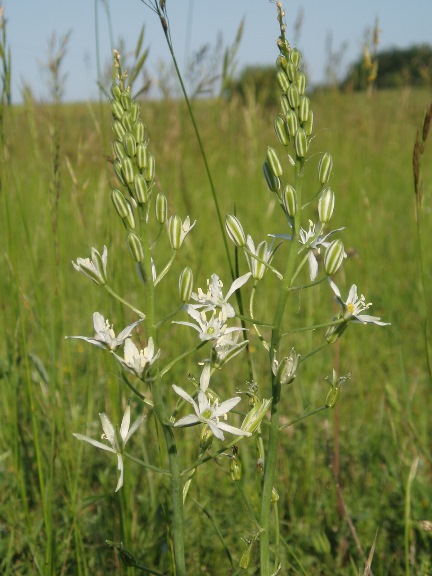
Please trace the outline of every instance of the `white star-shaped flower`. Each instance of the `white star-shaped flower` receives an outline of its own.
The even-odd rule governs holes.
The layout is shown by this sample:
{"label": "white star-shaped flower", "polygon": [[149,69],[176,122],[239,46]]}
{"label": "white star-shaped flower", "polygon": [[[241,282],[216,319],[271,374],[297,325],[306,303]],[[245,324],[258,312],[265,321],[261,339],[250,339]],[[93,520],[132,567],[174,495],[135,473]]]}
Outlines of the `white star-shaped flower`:
{"label": "white star-shaped flower", "polygon": [[147,372],[158,358],[160,354],[160,349],[155,354],[154,342],[152,336],[148,340],[148,346],[141,350],[138,349],[131,339],[126,339],[124,347],[124,358],[122,358],[116,354],[114,354],[117,359],[125,369],[131,372],[140,378]]}
{"label": "white star-shaped flower", "polygon": [[249,272],[238,278],[233,282],[225,297],[223,295],[222,290],[223,284],[218,275],[214,273],[209,280],[207,280],[208,289],[206,293],[200,288],[196,292],[192,292],[191,298],[199,303],[189,305],[196,310],[202,309],[203,312],[213,311],[217,308],[221,308],[222,316],[226,319],[231,318],[235,316],[235,311],[232,305],[227,302],[235,291],[245,284],[252,274]]}
{"label": "white star-shaped flower", "polygon": [[97,284],[104,285],[107,283],[106,269],[107,263],[107,248],[105,245],[102,255],[94,248],[91,248],[91,258],[77,258],[77,261],[72,263],[75,269],[88,277]]}
{"label": "white star-shaped flower", "polygon": [[225,335],[232,332],[238,331],[244,329],[237,327],[228,327],[225,323],[225,319],[221,311],[218,315],[214,310],[209,320],[207,320],[206,313],[202,311],[200,312],[191,305],[186,304],[184,308],[188,315],[192,317],[197,322],[195,323],[183,321],[175,321],[172,323],[189,326],[199,332],[199,338],[203,341],[216,340]]}
{"label": "white star-shaped flower", "polygon": [[121,346],[130,335],[135,326],[143,320],[141,319],[129,325],[125,328],[116,336],[112,325],[98,312],[93,313],[93,321],[95,333],[94,337],[74,336],[67,336],[66,339],[82,339],[98,347],[114,351]]}
{"label": "white star-shaped flower", "polygon": [[354,283],[350,289],[347,300],[344,303],[339,290],[335,283],[331,280],[329,280],[330,285],[336,296],[337,300],[341,306],[343,311],[343,316],[346,321],[352,321],[364,324],[371,323],[381,326],[389,325],[390,324],[381,321],[380,317],[371,316],[362,312],[366,311],[373,303],[366,303],[364,295],[359,296],[358,298],[357,287]]}

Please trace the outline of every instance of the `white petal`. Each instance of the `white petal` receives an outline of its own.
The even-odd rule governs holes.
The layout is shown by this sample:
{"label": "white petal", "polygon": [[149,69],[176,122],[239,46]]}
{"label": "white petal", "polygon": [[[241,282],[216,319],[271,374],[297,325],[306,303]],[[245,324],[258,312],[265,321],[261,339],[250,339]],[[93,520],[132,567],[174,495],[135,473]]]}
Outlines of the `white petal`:
{"label": "white petal", "polygon": [[219,428],[220,423],[217,425],[214,423],[210,421],[209,420],[208,424],[215,437],[221,440],[224,440],[224,435],[222,431]]}
{"label": "white petal", "polygon": [[176,421],[174,424],[175,427],[181,427],[190,426],[196,424],[200,422],[200,420],[197,415],[191,414],[190,414]]}
{"label": "white petal", "polygon": [[104,317],[99,312],[95,312],[93,315],[93,323],[96,334],[99,334],[100,332],[104,332],[106,328],[106,323]]}
{"label": "white petal", "polygon": [[175,385],[172,385],[173,388],[175,392],[185,400],[193,405],[197,412],[198,408],[198,407],[196,403],[192,397],[184,390],[180,387]]}
{"label": "white petal", "polygon": [[146,417],[144,414],[137,419],[131,427],[125,439],[124,440],[124,444],[125,446],[127,442],[132,435],[138,428],[145,419]]}
{"label": "white petal", "polygon": [[219,428],[224,430],[225,431],[234,435],[241,436],[251,436],[251,433],[247,432],[236,427],[234,427],[230,425],[223,422],[219,422],[218,425]]}
{"label": "white petal", "polygon": [[98,448],[114,453],[116,453],[116,451],[111,447],[98,441],[81,434],[73,433],[73,434],[77,439],[82,440]]}
{"label": "white petal", "polygon": [[230,410],[240,402],[241,398],[242,397],[235,397],[221,403],[218,407],[213,410],[212,417],[218,417],[223,415],[230,411]]}
{"label": "white petal", "polygon": [[315,256],[312,251],[309,251],[308,255],[308,259],[310,274],[310,278],[312,282],[316,279],[318,272],[318,262]]}
{"label": "white petal", "polygon": [[123,483],[123,460],[121,454],[117,454],[118,460],[118,469],[120,473],[117,485],[115,491],[116,492],[122,487]]}
{"label": "white petal", "polygon": [[117,341],[120,342],[126,339],[130,334],[137,324],[139,324],[144,319],[141,319],[129,325],[120,332],[117,338]]}
{"label": "white petal", "polygon": [[106,344],[92,338],[81,336],[66,336],[66,339],[79,339],[83,340],[103,349],[107,348]]}
{"label": "white petal", "polygon": [[210,363],[206,363],[204,366],[200,379],[200,388],[204,393],[208,389],[210,378],[210,374],[211,370]]}
{"label": "white petal", "polygon": [[124,413],[120,429],[120,435],[123,441],[124,442],[129,430],[130,424],[130,407],[131,406],[127,405]]}
{"label": "white petal", "polygon": [[224,300],[228,300],[233,293],[247,282],[251,275],[250,271],[235,280],[232,284]]}
{"label": "white petal", "polygon": [[101,420],[102,426],[106,437],[114,449],[115,449],[115,430],[113,426],[108,418],[105,413],[100,413],[99,415]]}

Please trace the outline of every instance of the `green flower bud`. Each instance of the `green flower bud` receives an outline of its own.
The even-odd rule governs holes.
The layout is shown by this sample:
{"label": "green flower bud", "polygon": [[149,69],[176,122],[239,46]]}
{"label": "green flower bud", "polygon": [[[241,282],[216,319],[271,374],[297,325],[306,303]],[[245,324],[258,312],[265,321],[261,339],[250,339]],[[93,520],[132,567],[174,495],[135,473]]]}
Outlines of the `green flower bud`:
{"label": "green flower bud", "polygon": [[329,327],[327,331],[326,330],[325,338],[328,343],[331,344],[335,343],[337,340],[343,333],[346,329],[348,325],[349,324],[345,321],[338,325]]}
{"label": "green flower bud", "polygon": [[123,107],[122,106],[120,102],[116,100],[112,100],[114,101],[111,101],[111,109],[114,116],[116,119],[121,120],[124,113]]}
{"label": "green flower bud", "polygon": [[118,84],[114,83],[111,86],[111,93],[114,98],[118,101],[120,101],[121,91],[121,90]]}
{"label": "green flower bud", "polygon": [[267,161],[265,161],[263,165],[263,171],[265,179],[269,188],[272,192],[275,192],[280,189],[281,184],[279,178],[276,177],[272,171]]}
{"label": "green flower bud", "polygon": [[233,215],[227,214],[225,224],[226,224],[226,228],[228,235],[233,242],[237,247],[241,247],[245,246],[246,242],[246,237],[242,226],[239,220]]}
{"label": "green flower bud", "polygon": [[253,266],[253,278],[257,280],[262,279],[264,274],[266,270],[266,267],[264,263],[268,254],[268,245],[267,241],[263,241],[256,247],[256,255],[259,259],[255,259],[255,266]]}
{"label": "green flower bud", "polygon": [[297,212],[297,201],[296,192],[294,188],[290,185],[286,185],[282,193],[282,199],[283,205],[287,213],[290,217],[294,218]]}
{"label": "green flower bud", "polygon": [[134,127],[133,133],[137,143],[141,143],[144,142],[145,136],[145,127],[144,123],[140,120],[139,120],[135,122]]}
{"label": "green flower bud", "polygon": [[165,195],[161,192],[159,192],[156,198],[155,207],[156,219],[160,224],[164,224],[166,220],[167,216],[167,199]]}
{"label": "green flower bud", "polygon": [[124,108],[125,111],[129,111],[131,106],[131,99],[130,94],[128,91],[124,90],[121,94],[120,100],[123,108]]}
{"label": "green flower bud", "polygon": [[135,262],[140,263],[144,261],[144,252],[141,240],[137,234],[133,232],[129,232],[127,239],[127,243],[132,257]]}
{"label": "green flower bud", "polygon": [[135,219],[133,209],[131,204],[126,198],[128,213],[126,217],[122,219],[124,225],[126,229],[126,230],[131,231],[135,229]]}
{"label": "green flower bud", "polygon": [[117,120],[114,120],[112,124],[112,129],[117,139],[117,140],[122,141],[125,133],[126,131],[121,122]]}
{"label": "green flower bud", "polygon": [[134,179],[134,185],[135,195],[136,201],[140,204],[146,204],[149,199],[149,192],[147,188],[147,184],[145,179],[142,174],[135,174]]}
{"label": "green flower bud", "polygon": [[290,82],[294,82],[294,81],[296,77],[296,67],[292,61],[288,61],[287,64],[286,69],[286,73],[288,78]]}
{"label": "green flower bud", "polygon": [[286,73],[282,70],[278,70],[276,76],[277,81],[279,85],[283,92],[287,92],[288,89],[290,85],[290,83]]}
{"label": "green flower bud", "polygon": [[123,145],[126,152],[129,157],[132,158],[135,156],[136,150],[136,142],[135,138],[130,132],[126,132],[123,138]]}
{"label": "green flower bud", "polygon": [[303,127],[305,131],[307,136],[309,136],[312,134],[313,130],[313,119],[314,121],[313,111],[311,110],[310,109],[307,121],[304,123]]}
{"label": "green flower bud", "polygon": [[251,556],[252,549],[254,542],[254,541],[248,543],[247,547],[244,551],[242,555],[239,563],[239,567],[245,570],[249,568]]}
{"label": "green flower bud", "polygon": [[291,109],[296,110],[299,104],[299,93],[297,87],[293,84],[291,84],[287,92],[287,96]]}
{"label": "green flower bud", "polygon": [[174,215],[170,217],[168,224],[168,234],[171,246],[174,250],[178,250],[181,245],[182,221],[178,215]]}
{"label": "green flower bud", "polygon": [[141,170],[146,167],[147,163],[147,149],[145,144],[141,143],[137,145],[136,154],[136,162],[139,169]]}
{"label": "green flower bud", "polygon": [[286,146],[289,144],[289,139],[290,141],[289,135],[287,131],[284,119],[280,116],[277,116],[275,120],[274,125],[275,132],[280,143]]}
{"label": "green flower bud", "polygon": [[241,462],[237,457],[233,457],[231,460],[230,468],[230,472],[232,480],[237,482],[241,480],[242,474],[242,467]]}
{"label": "green flower bud", "polygon": [[335,274],[342,264],[343,260],[346,255],[344,251],[344,247],[342,241],[338,239],[331,242],[326,251],[324,258],[324,267],[327,275],[331,276],[331,275]]}
{"label": "green flower bud", "polygon": [[288,132],[291,139],[293,139],[299,127],[298,122],[298,120],[296,114],[290,109],[285,115],[285,120]]}
{"label": "green flower bud", "polygon": [[274,176],[278,177],[282,176],[283,172],[281,164],[276,152],[274,148],[268,147],[267,149],[266,160]]}
{"label": "green flower bud", "polygon": [[279,501],[279,495],[275,487],[272,488],[271,502],[274,504]]}
{"label": "green flower bud", "polygon": [[331,153],[326,152],[322,157],[319,163],[318,170],[319,176],[319,180],[321,184],[325,184],[329,181],[333,166],[333,162]]}
{"label": "green flower bud", "polygon": [[114,160],[113,166],[114,168],[114,170],[118,178],[122,185],[127,186],[125,181],[123,177],[121,163],[119,160]]}
{"label": "green flower bud", "polygon": [[287,114],[291,109],[289,105],[288,99],[285,93],[283,93],[280,98],[280,103],[283,114]]}
{"label": "green flower bud", "polygon": [[139,114],[139,106],[137,102],[136,101],[132,101],[131,104],[131,106],[129,111],[131,116],[132,122],[136,122],[138,118]]}
{"label": "green flower bud", "polygon": [[297,69],[299,68],[301,61],[301,54],[297,48],[294,48],[290,53],[290,58],[292,62],[293,62]]}
{"label": "green flower bud", "polygon": [[126,152],[123,145],[120,141],[116,140],[113,145],[113,150],[118,160],[122,160],[126,154]]}
{"label": "green flower bud", "polygon": [[332,386],[328,392],[325,403],[326,407],[330,408],[334,408],[336,405],[338,401],[340,392],[340,388],[337,386]]}
{"label": "green flower bud", "polygon": [[305,93],[306,85],[306,77],[304,73],[302,72],[298,72],[296,77],[295,79],[295,83],[298,89],[300,95],[302,95]]}
{"label": "green flower bud", "polygon": [[294,145],[296,152],[298,158],[304,158],[307,152],[308,147],[308,143],[306,134],[305,129],[299,128],[295,135],[294,140]]}
{"label": "green flower bud", "polygon": [[121,163],[121,167],[122,173],[124,180],[127,184],[130,184],[134,179],[134,167],[131,159],[127,156],[126,156],[122,159]]}
{"label": "green flower bud", "polygon": [[318,208],[319,220],[324,224],[328,223],[332,216],[334,208],[335,200],[335,196],[331,188],[326,188],[321,194],[318,203]]}
{"label": "green flower bud", "polygon": [[261,401],[256,403],[248,413],[245,417],[240,428],[244,431],[253,434],[257,430],[261,423],[265,415],[271,404],[272,400],[270,399],[264,399]]}
{"label": "green flower bud", "polygon": [[310,109],[310,101],[308,97],[306,96],[300,96],[298,113],[300,121],[303,122],[307,121]]}
{"label": "green flower bud", "polygon": [[186,267],[181,273],[179,279],[179,292],[180,298],[183,303],[189,301],[193,288],[193,272],[190,267]]}
{"label": "green flower bud", "polygon": [[283,358],[279,364],[275,356],[272,365],[272,369],[273,373],[277,378],[282,385],[290,384],[294,381],[300,358],[300,355],[296,354],[294,348],[291,351],[290,355]]}
{"label": "green flower bud", "polygon": [[129,212],[128,203],[125,197],[121,191],[117,189],[114,189],[111,195],[112,201],[117,212],[119,216],[123,219],[128,217]]}
{"label": "green flower bud", "polygon": [[277,65],[278,69],[285,70],[286,68],[287,63],[287,59],[283,55],[279,54],[276,60],[276,67]]}
{"label": "green flower bud", "polygon": [[131,116],[129,112],[124,112],[124,113],[121,119],[121,122],[126,131],[131,132],[133,131],[133,124]]}
{"label": "green flower bud", "polygon": [[154,180],[155,172],[155,159],[153,155],[151,153],[147,152],[147,159],[144,172],[144,175],[147,182],[151,182]]}
{"label": "green flower bud", "polygon": [[207,426],[204,426],[201,432],[200,443],[200,448],[204,451],[208,449],[209,449],[212,444],[214,438],[213,433],[210,428],[206,425]]}

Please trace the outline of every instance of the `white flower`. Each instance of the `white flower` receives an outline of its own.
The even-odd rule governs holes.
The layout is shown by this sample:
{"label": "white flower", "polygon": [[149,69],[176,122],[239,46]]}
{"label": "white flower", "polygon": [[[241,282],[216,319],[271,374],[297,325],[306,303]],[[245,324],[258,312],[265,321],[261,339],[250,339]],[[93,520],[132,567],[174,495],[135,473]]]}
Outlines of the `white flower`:
{"label": "white flower", "polygon": [[94,337],[74,336],[67,336],[68,339],[82,339],[96,346],[113,351],[114,351],[123,344],[125,340],[129,337],[134,327],[142,321],[141,319],[129,325],[120,332],[118,336],[116,336],[112,325],[98,312],[93,313],[93,321],[95,333]]}
{"label": "white flower", "polygon": [[235,316],[235,311],[232,305],[227,302],[233,293],[245,284],[252,274],[249,272],[238,278],[233,282],[225,297],[223,295],[222,290],[223,284],[217,274],[213,274],[209,280],[207,280],[208,289],[205,294],[200,287],[197,292],[192,292],[191,298],[199,303],[189,305],[196,310],[202,309],[203,312],[213,311],[217,308],[221,308],[222,316],[226,319],[231,318]]}
{"label": "white flower", "polygon": [[215,358],[213,358],[215,367],[220,368],[242,351],[247,347],[249,340],[242,340],[239,344],[238,342],[239,332],[233,334],[225,334],[218,339],[214,345],[213,349]]}
{"label": "white flower", "polygon": [[102,439],[108,440],[111,446],[77,433],[72,434],[78,439],[85,441],[96,447],[113,453],[117,455],[119,475],[118,482],[116,488],[116,492],[123,486],[123,460],[122,455],[125,446],[131,436],[137,429],[145,419],[145,415],[140,416],[130,428],[130,406],[128,405],[125,410],[121,425],[119,430],[114,427],[104,412],[99,414],[104,432]]}
{"label": "white flower", "polygon": [[381,321],[380,317],[371,316],[363,313],[366,310],[373,304],[371,303],[366,303],[364,295],[359,296],[358,298],[357,287],[354,283],[350,289],[346,302],[343,301],[339,290],[335,283],[331,280],[329,280],[330,285],[336,296],[337,300],[341,306],[343,311],[343,318],[347,321],[359,322],[363,324],[372,323],[381,326],[389,325],[390,324]]}
{"label": "white flower", "polygon": [[160,354],[160,350],[159,349],[155,355],[153,338],[151,336],[148,340],[148,346],[141,350],[137,348],[131,339],[126,339],[124,347],[124,359],[115,354],[115,356],[123,366],[127,370],[133,373],[139,378],[149,369],[158,358]]}
{"label": "white flower", "polygon": [[[321,233],[322,229],[317,232],[312,221],[309,221],[309,230],[307,231],[301,227],[299,234],[300,234],[299,242],[304,245],[304,247],[309,249],[308,256],[308,260],[310,279],[312,282],[316,279],[318,272],[318,262],[315,253],[320,254],[320,246],[326,248],[331,244],[326,240],[333,234],[342,230],[344,228],[339,228],[324,235]],[[346,257],[346,253],[344,252],[344,258]]]}
{"label": "white flower", "polygon": [[107,282],[106,272],[107,260],[107,248],[105,245],[102,255],[94,248],[91,248],[91,258],[77,258],[76,263],[72,262],[74,268],[88,277],[96,283],[100,285],[105,285]]}
{"label": "white flower", "polygon": [[198,331],[200,339],[203,341],[212,340],[217,340],[222,336],[235,331],[242,330],[242,328],[234,327],[227,328],[226,322],[221,311],[217,316],[214,310],[211,317],[208,321],[205,312],[200,312],[193,307],[193,305],[185,305],[184,308],[188,315],[192,317],[198,324],[182,321],[175,321],[174,323],[189,326]]}
{"label": "white flower", "polygon": [[266,240],[258,244],[256,248],[252,237],[248,234],[247,236],[246,245],[249,251],[249,254],[245,249],[245,255],[252,275],[254,279],[258,280],[262,279],[267,268],[266,264],[270,264],[273,258],[276,248],[273,248],[273,242],[269,246]]}
{"label": "white flower", "polygon": [[224,436],[223,431],[239,436],[250,436],[250,433],[227,424],[223,421],[218,420],[221,416],[225,417],[230,410],[240,402],[241,398],[237,397],[225,401],[220,404],[216,401],[212,404],[204,391],[200,388],[198,392],[198,404],[185,390],[173,384],[174,391],[193,406],[195,413],[186,416],[175,422],[174,426],[177,427],[191,426],[200,423],[206,424],[217,438],[224,441]]}

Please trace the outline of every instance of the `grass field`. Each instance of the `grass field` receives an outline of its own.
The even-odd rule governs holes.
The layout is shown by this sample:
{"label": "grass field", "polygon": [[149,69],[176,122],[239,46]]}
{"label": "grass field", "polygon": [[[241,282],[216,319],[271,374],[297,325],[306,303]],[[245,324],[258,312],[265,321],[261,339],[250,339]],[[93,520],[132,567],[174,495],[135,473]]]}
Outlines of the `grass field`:
{"label": "grass field", "polygon": [[[105,540],[121,541],[148,565],[170,574],[168,523],[170,508],[165,481],[127,461],[124,488],[115,495],[115,460],[73,439],[72,432],[100,435],[98,412],[106,412],[120,421],[123,389],[118,366],[110,357],[78,341],[64,340],[65,335],[92,334],[91,314],[96,310],[109,317],[119,329],[137,318],[72,269],[71,260],[108,245],[111,285],[139,306],[142,288],[131,267],[123,264],[129,258],[124,232],[110,200],[112,184],[110,109],[96,104],[45,106],[30,102],[7,110],[1,173],[0,367],[0,572],[6,575],[37,574],[139,574],[139,570],[125,568],[116,552],[106,546]],[[353,281],[373,304],[372,313],[391,323],[389,328],[351,326],[342,340],[307,365],[283,398],[285,422],[323,404],[328,387],[323,380],[335,363],[340,373],[353,372],[334,411],[326,411],[285,429],[279,456],[277,483],[282,541],[282,575],[356,575],[362,572],[365,560],[377,533],[372,569],[375,576],[432,575],[432,538],[423,521],[432,521],[431,384],[427,369],[424,330],[425,311],[419,269],[411,159],[415,135],[431,93],[409,90],[366,94],[318,93],[312,97],[317,130],[309,155],[328,150],[334,158],[332,185],[337,197],[333,227],[346,226],[342,237],[350,255],[337,281],[344,295]],[[141,116],[147,125],[158,174],[158,185],[179,214],[198,220],[193,236],[165,281],[165,301],[157,301],[158,310],[171,310],[180,270],[190,264],[199,287],[215,271],[229,287],[230,280],[206,175],[184,105],[173,101],[143,102]],[[195,109],[223,213],[235,211],[257,238],[281,231],[282,221],[261,173],[267,145],[277,145],[272,125],[276,112],[253,101],[247,103],[198,101]],[[241,495],[223,459],[198,470],[186,505],[188,574],[233,575],[254,527],[242,505]],[[429,143],[424,167],[423,242],[428,307],[432,307],[432,163]],[[130,451],[139,458],[162,464],[166,455],[157,451],[155,419],[151,416],[131,441]],[[329,307],[330,296],[324,286],[314,299],[294,300],[290,312],[294,324]],[[244,472],[242,483],[252,503],[258,490],[253,451],[245,446],[241,453]],[[167,355],[183,349],[190,335],[178,328],[175,339],[167,332],[160,337]],[[184,466],[194,460],[196,434],[192,430],[181,438]],[[273,286],[270,278],[257,302],[257,313],[264,318],[272,302]],[[228,371],[231,381],[219,384],[233,391],[244,376],[241,361]],[[195,366],[186,362],[178,367],[172,381],[182,385]],[[296,340],[296,348],[311,349],[315,335]],[[262,354],[251,337],[260,376]]]}

